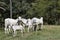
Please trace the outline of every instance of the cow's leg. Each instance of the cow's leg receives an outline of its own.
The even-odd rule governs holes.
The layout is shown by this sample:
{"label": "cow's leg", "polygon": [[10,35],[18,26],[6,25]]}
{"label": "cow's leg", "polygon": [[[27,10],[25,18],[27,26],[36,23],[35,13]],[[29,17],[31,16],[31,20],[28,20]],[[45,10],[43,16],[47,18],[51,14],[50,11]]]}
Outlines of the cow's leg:
{"label": "cow's leg", "polygon": [[6,35],[7,31],[7,24],[5,22],[5,29],[4,27],[5,33]]}
{"label": "cow's leg", "polygon": [[29,31],[29,25],[28,27],[28,33]]}
{"label": "cow's leg", "polygon": [[34,30],[34,26],[32,26],[33,28],[33,32]]}
{"label": "cow's leg", "polygon": [[38,23],[36,27],[36,33],[38,29]]}
{"label": "cow's leg", "polygon": [[16,30],[14,30],[13,38],[14,37],[16,36]]}
{"label": "cow's leg", "polygon": [[5,30],[5,35],[6,33],[9,34],[8,28],[3,29]]}

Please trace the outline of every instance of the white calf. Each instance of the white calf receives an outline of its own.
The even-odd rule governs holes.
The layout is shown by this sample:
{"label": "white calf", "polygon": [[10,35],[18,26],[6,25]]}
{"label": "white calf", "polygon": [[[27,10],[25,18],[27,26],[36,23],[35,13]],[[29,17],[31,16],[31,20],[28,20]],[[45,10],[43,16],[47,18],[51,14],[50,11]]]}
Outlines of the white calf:
{"label": "white calf", "polygon": [[16,30],[21,30],[21,31],[23,37],[24,27],[21,25],[14,25],[13,27],[12,25],[13,32],[14,30],[14,35],[12,36],[16,36]]}

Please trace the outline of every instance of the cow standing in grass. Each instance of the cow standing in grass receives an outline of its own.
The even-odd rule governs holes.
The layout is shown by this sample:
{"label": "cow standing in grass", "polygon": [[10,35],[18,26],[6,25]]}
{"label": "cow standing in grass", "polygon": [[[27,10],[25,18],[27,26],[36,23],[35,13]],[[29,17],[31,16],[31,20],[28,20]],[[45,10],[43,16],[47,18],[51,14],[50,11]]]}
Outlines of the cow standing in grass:
{"label": "cow standing in grass", "polygon": [[20,17],[19,17],[16,19],[6,18],[5,21],[5,33],[9,33],[10,29],[13,25],[18,25],[18,21],[22,18]]}
{"label": "cow standing in grass", "polygon": [[22,36],[23,36],[24,29],[23,25],[19,24],[21,25],[16,25],[12,26],[13,32],[14,32],[13,36],[16,36],[17,32],[15,31],[20,30],[21,30]]}
{"label": "cow standing in grass", "polygon": [[[36,29],[36,32],[38,28],[42,29],[43,23],[43,17],[42,17],[39,19],[34,17],[33,19],[32,17],[32,22],[33,26],[37,25],[35,26],[37,27],[33,27]],[[40,25],[42,26],[39,26]]]}

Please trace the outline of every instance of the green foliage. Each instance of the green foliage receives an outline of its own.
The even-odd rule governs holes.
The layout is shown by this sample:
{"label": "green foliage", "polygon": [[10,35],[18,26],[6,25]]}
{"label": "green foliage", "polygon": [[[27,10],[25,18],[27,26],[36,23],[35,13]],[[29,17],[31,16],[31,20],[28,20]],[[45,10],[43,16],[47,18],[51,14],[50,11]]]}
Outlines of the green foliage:
{"label": "green foliage", "polygon": [[[60,18],[59,20],[60,16],[60,0],[12,0],[12,8],[13,18],[18,18],[16,17],[21,16],[25,18],[31,18],[36,17],[40,18],[42,15],[44,18],[44,24],[47,24],[45,23],[50,24],[60,24],[59,22]],[[1,6],[0,11],[0,18],[4,20],[6,18],[11,17],[9,16],[10,14],[10,1],[8,0],[0,0],[0,8]],[[3,7],[5,10],[5,11],[2,9]],[[6,17],[6,15],[7,15],[7,16]],[[2,21],[2,20],[1,19],[1,21]],[[3,20],[3,22],[4,22],[4,21]]]}

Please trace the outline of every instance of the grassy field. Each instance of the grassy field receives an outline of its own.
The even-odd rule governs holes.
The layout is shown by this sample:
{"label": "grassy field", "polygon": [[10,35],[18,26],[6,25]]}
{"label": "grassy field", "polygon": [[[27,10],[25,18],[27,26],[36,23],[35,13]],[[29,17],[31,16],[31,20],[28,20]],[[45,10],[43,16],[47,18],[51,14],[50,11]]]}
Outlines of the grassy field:
{"label": "grassy field", "polygon": [[18,31],[17,35],[18,36],[14,37],[10,34],[4,34],[4,30],[1,30],[0,28],[0,40],[60,40],[60,26],[58,25],[44,25],[42,30],[35,32],[31,32],[27,33],[29,32],[24,33],[24,36],[22,37],[20,32]]}

